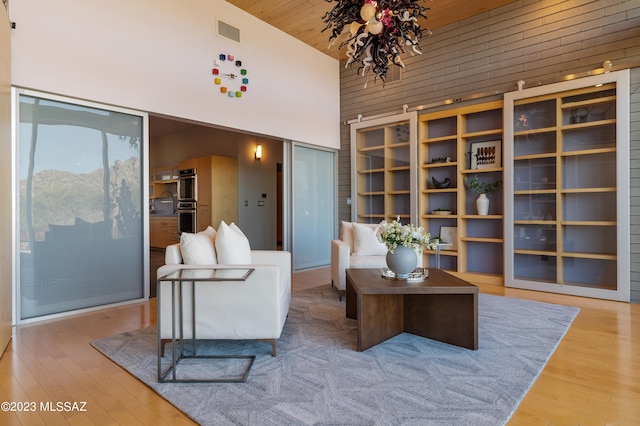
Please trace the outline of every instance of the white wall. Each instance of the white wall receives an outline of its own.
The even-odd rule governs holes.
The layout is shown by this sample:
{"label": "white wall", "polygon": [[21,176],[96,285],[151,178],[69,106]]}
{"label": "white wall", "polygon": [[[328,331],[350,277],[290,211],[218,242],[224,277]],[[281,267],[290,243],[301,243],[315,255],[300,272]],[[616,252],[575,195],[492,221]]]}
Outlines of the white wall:
{"label": "white wall", "polygon": [[[114,0],[106,2],[79,0],[22,0],[11,2],[10,17],[18,26],[12,33],[12,81],[14,85],[166,115],[189,119],[240,130],[339,149],[339,62],[251,16],[222,0]],[[233,54],[248,71],[248,92],[241,99],[233,99],[219,93],[211,74],[215,58],[221,53]],[[241,44],[217,37],[215,27],[216,17],[239,28],[241,32]]]}
{"label": "white wall", "polygon": [[12,328],[12,246],[13,242],[12,233],[12,188],[11,109],[10,76],[10,29],[9,22],[4,14],[0,19],[0,181],[8,190],[0,191],[0,329],[0,358],[11,338]]}

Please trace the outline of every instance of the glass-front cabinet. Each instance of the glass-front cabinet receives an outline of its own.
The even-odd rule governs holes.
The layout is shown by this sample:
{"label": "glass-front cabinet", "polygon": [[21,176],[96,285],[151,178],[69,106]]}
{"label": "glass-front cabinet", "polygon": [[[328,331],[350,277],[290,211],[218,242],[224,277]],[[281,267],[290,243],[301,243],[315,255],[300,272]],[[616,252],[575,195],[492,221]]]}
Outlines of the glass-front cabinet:
{"label": "glass-front cabinet", "polygon": [[505,286],[626,301],[630,298],[629,196],[629,71],[619,71],[505,94]]}
{"label": "glass-front cabinet", "polygon": [[352,221],[363,223],[378,223],[384,220],[393,220],[399,215],[402,223],[415,223],[416,212],[415,189],[416,113],[412,112],[351,124],[351,154],[353,175],[352,186]]}

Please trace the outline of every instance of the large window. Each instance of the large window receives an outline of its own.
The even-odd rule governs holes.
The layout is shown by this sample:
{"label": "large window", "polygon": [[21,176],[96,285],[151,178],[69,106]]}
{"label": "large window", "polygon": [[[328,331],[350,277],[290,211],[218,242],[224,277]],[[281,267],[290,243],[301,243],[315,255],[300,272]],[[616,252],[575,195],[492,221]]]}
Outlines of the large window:
{"label": "large window", "polygon": [[144,181],[143,154],[147,146],[143,130],[147,119],[145,115],[23,91],[18,94],[17,201],[19,262],[18,291],[20,320],[135,299],[143,298],[147,259],[144,248]]}

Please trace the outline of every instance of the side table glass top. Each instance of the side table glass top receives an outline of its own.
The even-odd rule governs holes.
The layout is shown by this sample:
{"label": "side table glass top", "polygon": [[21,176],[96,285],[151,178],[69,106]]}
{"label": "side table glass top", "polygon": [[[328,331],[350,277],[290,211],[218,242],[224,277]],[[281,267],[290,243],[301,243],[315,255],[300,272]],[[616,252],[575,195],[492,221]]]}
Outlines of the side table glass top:
{"label": "side table glass top", "polygon": [[202,268],[181,268],[166,274],[158,278],[158,281],[244,281],[254,272],[254,268],[226,268],[204,267]]}

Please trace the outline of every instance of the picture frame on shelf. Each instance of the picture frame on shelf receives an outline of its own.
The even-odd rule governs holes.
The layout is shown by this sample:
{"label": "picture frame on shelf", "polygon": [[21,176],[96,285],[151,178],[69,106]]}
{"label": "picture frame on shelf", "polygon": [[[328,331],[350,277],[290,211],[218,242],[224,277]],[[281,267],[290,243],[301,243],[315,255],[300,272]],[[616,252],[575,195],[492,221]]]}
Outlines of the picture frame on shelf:
{"label": "picture frame on shelf", "polygon": [[502,164],[501,151],[502,140],[491,140],[493,141],[477,142],[470,143],[470,169],[481,169],[501,167]]}
{"label": "picture frame on shelf", "polygon": [[457,251],[457,227],[445,226],[440,226],[440,242],[452,245],[446,249],[448,250]]}

